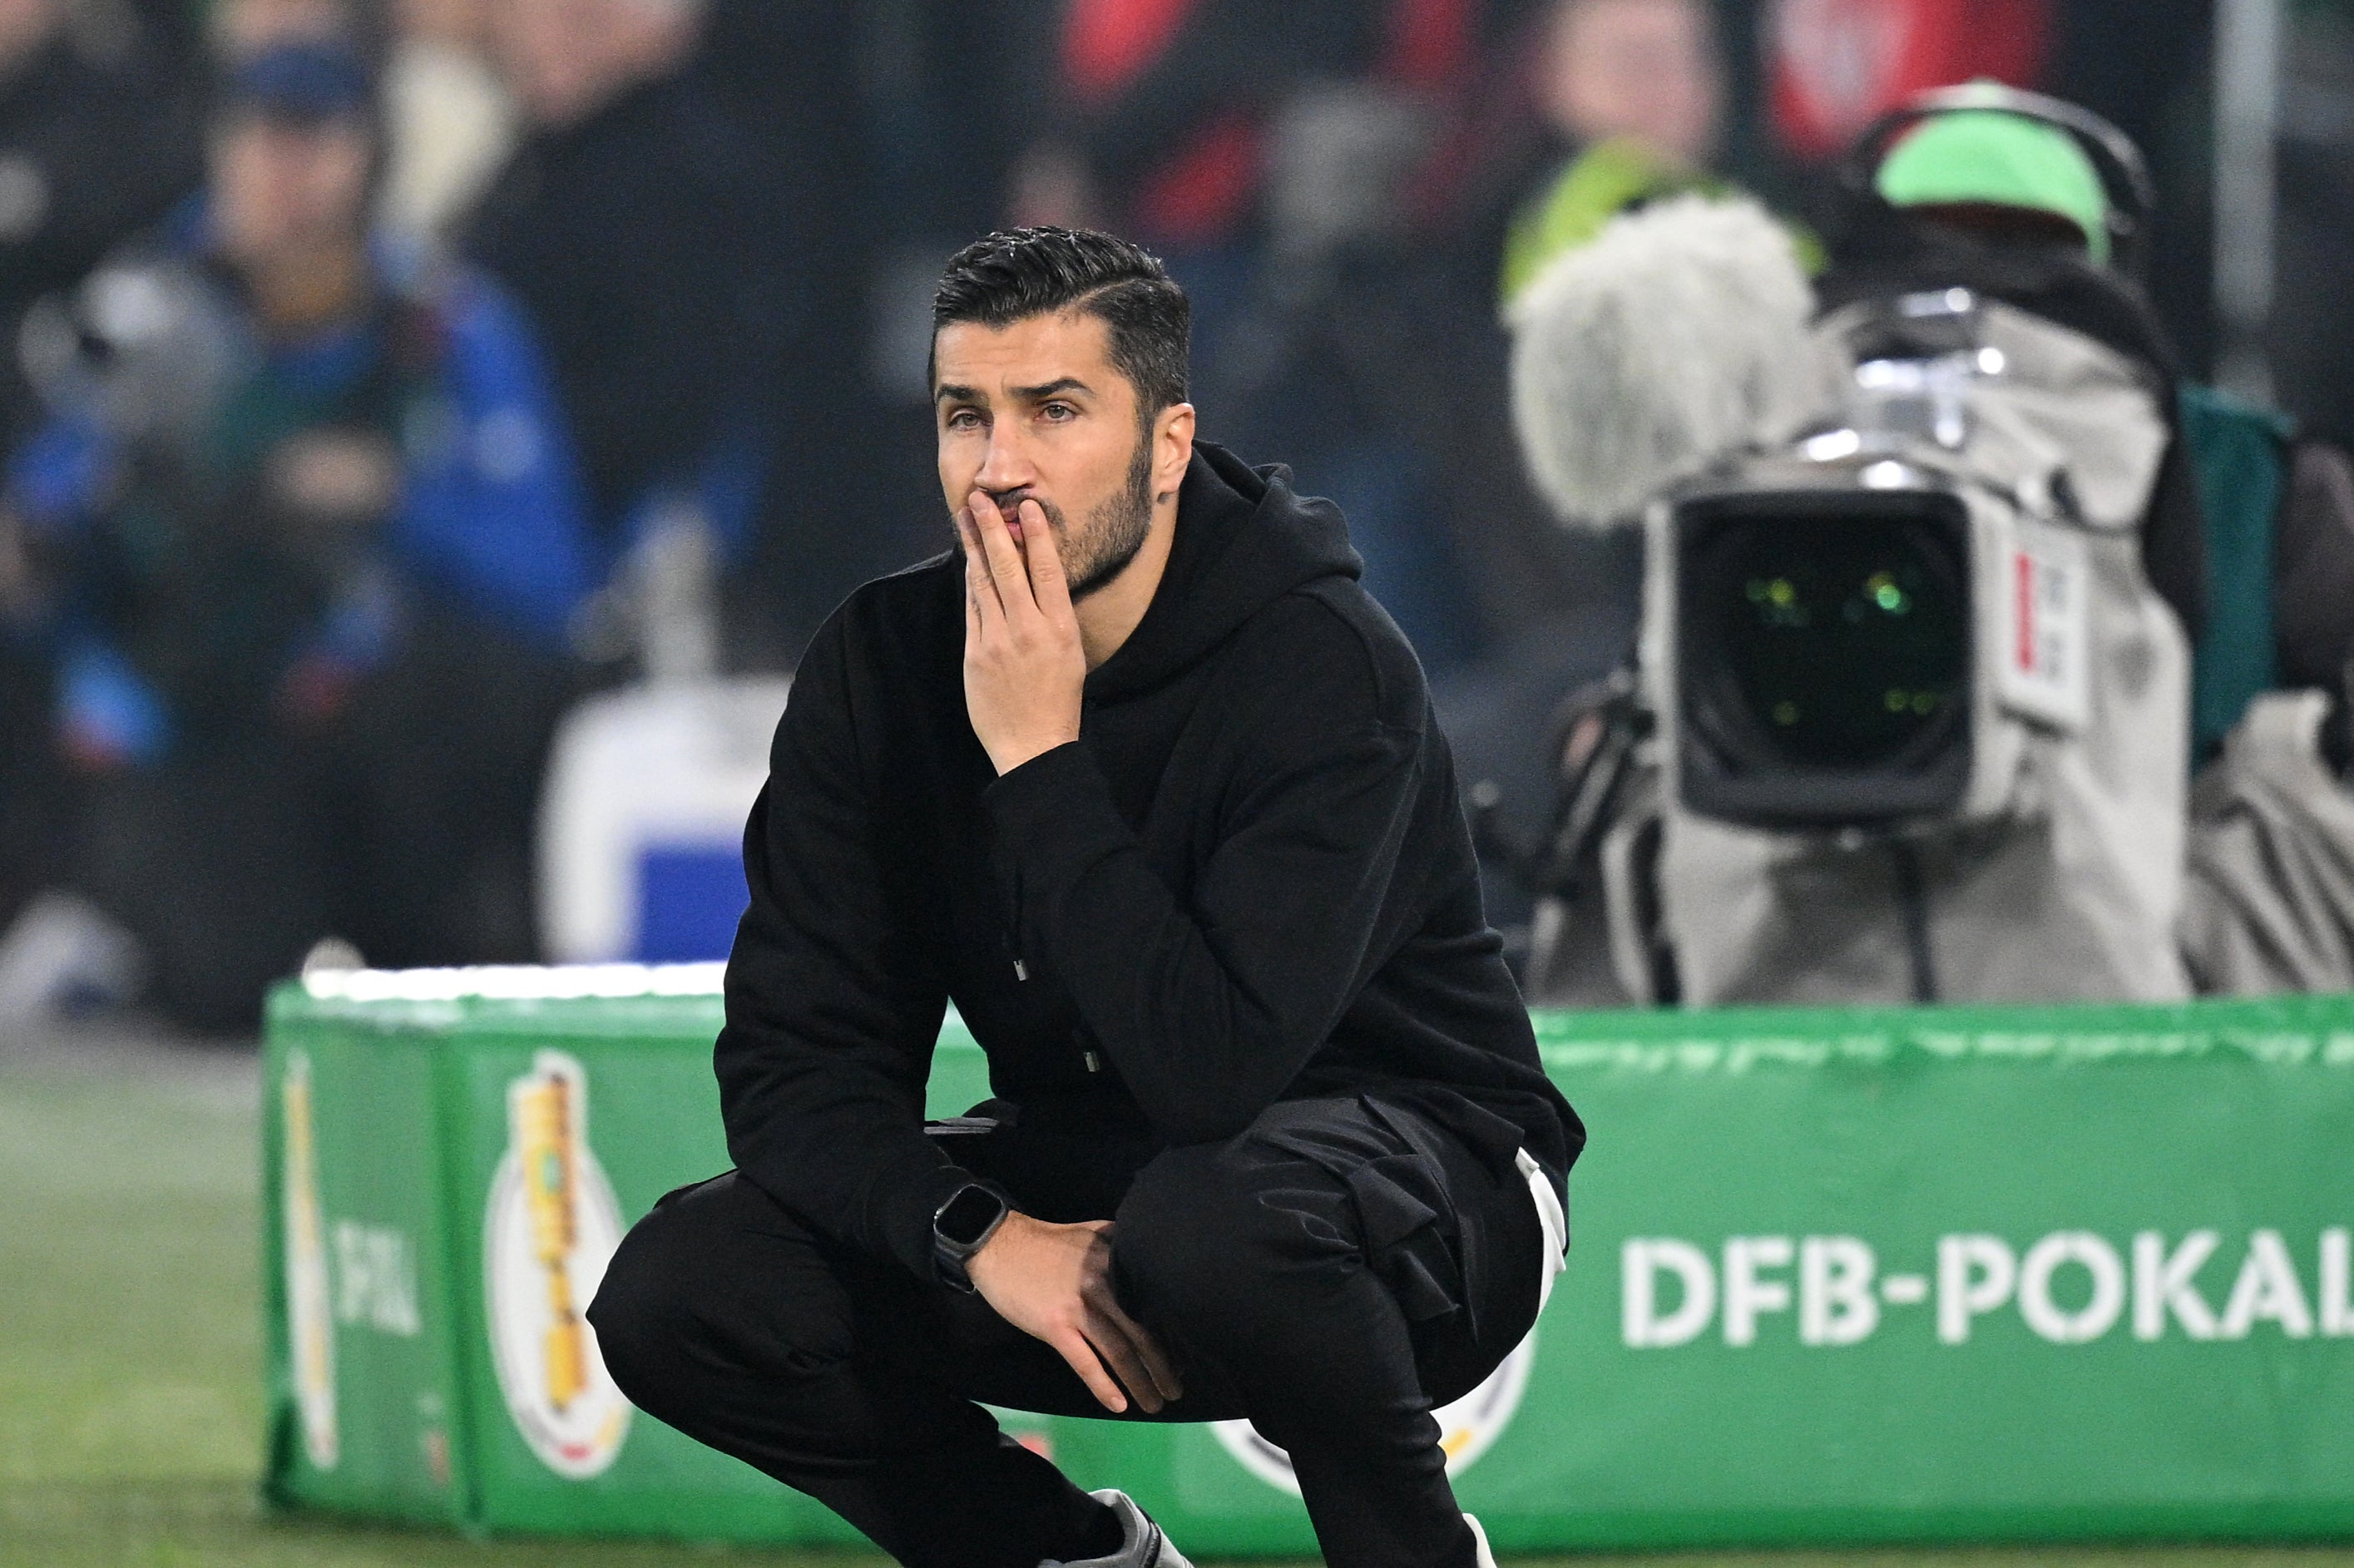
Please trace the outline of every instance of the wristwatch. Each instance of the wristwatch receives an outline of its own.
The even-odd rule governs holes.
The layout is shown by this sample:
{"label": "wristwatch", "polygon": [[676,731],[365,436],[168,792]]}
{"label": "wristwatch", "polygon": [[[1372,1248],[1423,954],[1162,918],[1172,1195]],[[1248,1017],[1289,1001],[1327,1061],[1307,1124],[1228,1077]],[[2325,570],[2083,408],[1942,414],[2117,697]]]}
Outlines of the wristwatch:
{"label": "wristwatch", "polygon": [[932,1227],[934,1259],[941,1277],[953,1287],[970,1294],[975,1288],[967,1273],[967,1265],[982,1248],[1012,1211],[1006,1199],[993,1189],[979,1182],[969,1181],[953,1192],[935,1212]]}

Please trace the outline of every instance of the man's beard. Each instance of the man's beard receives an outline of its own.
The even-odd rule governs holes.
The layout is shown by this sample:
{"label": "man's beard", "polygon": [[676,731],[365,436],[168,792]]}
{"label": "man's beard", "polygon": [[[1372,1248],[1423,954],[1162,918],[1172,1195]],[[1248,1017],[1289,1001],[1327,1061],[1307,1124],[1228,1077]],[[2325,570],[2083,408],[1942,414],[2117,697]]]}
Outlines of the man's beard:
{"label": "man's beard", "polygon": [[[1140,435],[1121,490],[1090,510],[1084,533],[1075,537],[1066,514],[1052,502],[1032,495],[1045,515],[1061,559],[1071,601],[1080,602],[1117,579],[1133,561],[1149,537],[1152,512],[1151,467],[1152,443],[1148,434]],[[1035,544],[1024,533],[1024,550]]]}

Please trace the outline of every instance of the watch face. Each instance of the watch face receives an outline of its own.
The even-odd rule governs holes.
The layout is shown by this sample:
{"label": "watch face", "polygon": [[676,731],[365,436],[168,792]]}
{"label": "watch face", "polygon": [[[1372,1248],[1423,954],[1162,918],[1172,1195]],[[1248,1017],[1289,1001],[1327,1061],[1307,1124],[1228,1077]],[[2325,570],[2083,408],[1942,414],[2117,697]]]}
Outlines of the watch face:
{"label": "watch face", "polygon": [[976,1185],[964,1187],[939,1212],[935,1222],[936,1234],[955,1245],[975,1245],[1006,1209],[1002,1200],[986,1189]]}

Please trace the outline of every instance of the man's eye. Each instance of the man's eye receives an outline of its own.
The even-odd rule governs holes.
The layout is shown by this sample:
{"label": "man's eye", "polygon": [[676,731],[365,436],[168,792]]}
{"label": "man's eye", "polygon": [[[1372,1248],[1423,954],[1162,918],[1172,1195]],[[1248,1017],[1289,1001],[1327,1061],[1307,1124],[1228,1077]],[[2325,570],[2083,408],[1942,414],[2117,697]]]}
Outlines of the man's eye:
{"label": "man's eye", "polygon": [[1077,410],[1072,406],[1066,403],[1055,402],[1044,406],[1041,416],[1051,421],[1060,421],[1076,418]]}
{"label": "man's eye", "polygon": [[977,428],[981,421],[977,412],[969,408],[954,410],[948,415],[945,423],[949,429],[963,430]]}

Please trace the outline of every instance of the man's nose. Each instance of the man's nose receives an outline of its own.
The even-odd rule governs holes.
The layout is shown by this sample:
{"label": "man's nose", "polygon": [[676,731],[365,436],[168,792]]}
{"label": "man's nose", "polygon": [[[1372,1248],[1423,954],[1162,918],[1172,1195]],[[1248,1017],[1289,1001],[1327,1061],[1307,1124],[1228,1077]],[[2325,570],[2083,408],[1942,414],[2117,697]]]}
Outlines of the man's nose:
{"label": "man's nose", "polygon": [[992,432],[984,460],[973,481],[974,487],[998,496],[1033,485],[1036,478],[1035,466],[1018,434],[1003,430],[1002,423]]}

